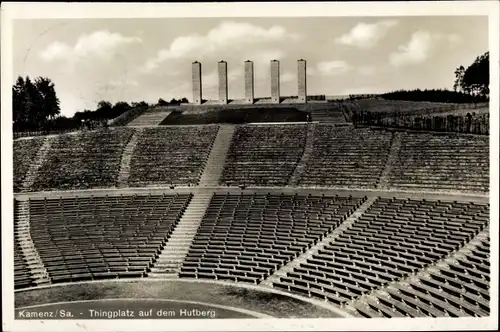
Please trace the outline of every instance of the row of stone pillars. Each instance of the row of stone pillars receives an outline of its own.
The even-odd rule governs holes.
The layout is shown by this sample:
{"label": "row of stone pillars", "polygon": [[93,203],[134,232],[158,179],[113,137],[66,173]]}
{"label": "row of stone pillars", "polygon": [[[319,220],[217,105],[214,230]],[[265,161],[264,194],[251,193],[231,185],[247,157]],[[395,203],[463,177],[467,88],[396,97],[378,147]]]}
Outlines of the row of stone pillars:
{"label": "row of stone pillars", "polygon": [[[245,103],[253,104],[255,99],[254,94],[254,66],[252,61],[248,60],[244,62]],[[193,103],[199,105],[202,103],[202,66],[200,62],[194,61],[192,67]],[[272,60],[270,63],[271,85],[271,103],[280,103],[280,64],[278,60]],[[227,62],[221,60],[218,64],[219,100],[221,104],[228,104],[228,91]],[[298,102],[307,103],[306,60],[300,59],[298,63],[297,79],[298,85]]]}

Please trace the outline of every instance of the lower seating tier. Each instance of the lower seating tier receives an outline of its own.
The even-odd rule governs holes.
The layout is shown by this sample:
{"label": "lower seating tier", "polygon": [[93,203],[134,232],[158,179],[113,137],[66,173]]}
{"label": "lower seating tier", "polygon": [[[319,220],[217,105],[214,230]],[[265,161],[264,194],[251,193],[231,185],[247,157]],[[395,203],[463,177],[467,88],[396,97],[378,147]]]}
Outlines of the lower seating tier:
{"label": "lower seating tier", "polygon": [[364,202],[365,198],[359,198],[336,196],[310,196],[275,194],[214,194],[181,269],[180,277],[207,278],[255,283],[259,283],[280,268],[310,248],[332,231]]}
{"label": "lower seating tier", "polygon": [[[468,203],[420,200],[388,199],[378,198],[373,204],[358,220],[331,242],[313,254],[310,258],[273,284],[277,288],[328,301],[338,305],[344,306],[354,302],[361,315],[386,316],[383,308],[375,315],[370,308],[370,294],[379,289],[392,294],[408,292],[407,287],[417,289],[423,281],[413,282],[411,276],[424,270],[461,248],[487,227],[489,220],[489,205]],[[480,248],[451,265],[436,272],[429,272],[425,278],[441,278],[445,276],[460,283],[459,279],[465,278],[467,283],[482,290],[482,296],[489,285],[489,272],[486,250]],[[442,313],[456,316],[471,315],[471,309],[464,303],[462,307]],[[486,297],[477,303],[476,315],[482,315],[486,312],[480,303],[485,303]],[[422,311],[426,315],[433,316],[435,311]],[[409,309],[405,314],[410,316],[417,315]],[[408,287],[398,281],[410,280]],[[390,307],[396,317],[399,309]],[[398,301],[391,300],[395,307]]]}
{"label": "lower seating tier", "polygon": [[30,236],[52,282],[64,282],[78,280],[120,277],[134,277],[145,276],[163,248],[186,208],[192,196],[191,194],[173,195],[98,196],[94,197],[43,199],[34,199],[29,201],[30,225]]}

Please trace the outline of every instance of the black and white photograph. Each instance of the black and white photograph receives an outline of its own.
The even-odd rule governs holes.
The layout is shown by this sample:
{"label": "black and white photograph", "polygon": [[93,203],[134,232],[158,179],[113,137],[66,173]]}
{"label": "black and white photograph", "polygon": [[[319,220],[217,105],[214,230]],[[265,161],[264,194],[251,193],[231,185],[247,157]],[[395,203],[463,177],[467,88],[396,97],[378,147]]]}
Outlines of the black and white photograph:
{"label": "black and white photograph", "polygon": [[1,7],[2,61],[2,274],[4,331],[51,331],[402,330],[498,329],[499,3],[495,1],[453,2],[183,3],[3,3]]}

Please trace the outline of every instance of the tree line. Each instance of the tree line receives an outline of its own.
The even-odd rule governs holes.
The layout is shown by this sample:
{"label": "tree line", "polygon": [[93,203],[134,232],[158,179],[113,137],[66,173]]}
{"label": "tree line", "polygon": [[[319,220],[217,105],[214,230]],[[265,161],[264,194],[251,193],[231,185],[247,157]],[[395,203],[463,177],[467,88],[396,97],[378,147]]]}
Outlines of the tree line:
{"label": "tree line", "polygon": [[60,102],[56,94],[54,85],[49,78],[43,77],[37,77],[33,82],[29,77],[23,78],[19,76],[12,88],[13,100],[13,127],[14,131],[35,131],[40,130],[47,126],[49,122],[59,116],[60,112]]}
{"label": "tree line", "polygon": [[456,103],[479,103],[489,101],[489,51],[477,57],[473,63],[466,68],[462,65],[455,70],[455,78],[453,90],[441,89],[429,89],[422,90],[418,89],[412,90],[400,90],[387,93],[380,95],[381,98],[389,100],[399,100],[422,101]]}
{"label": "tree line", "polygon": [[[12,88],[13,96],[13,132],[38,132],[61,131],[84,129],[93,129],[107,125],[108,120],[113,119],[130,110],[136,108],[154,106],[144,101],[130,103],[123,101],[119,101],[114,104],[108,101],[102,100],[97,103],[96,109],[92,110],[88,109],[76,112],[72,117],[61,115],[60,102],[57,96],[54,83],[48,77],[38,77],[33,80],[28,76],[25,78],[19,76]],[[161,98],[155,106],[161,106],[179,105],[182,103],[188,103],[187,98],[173,99],[168,102]]]}

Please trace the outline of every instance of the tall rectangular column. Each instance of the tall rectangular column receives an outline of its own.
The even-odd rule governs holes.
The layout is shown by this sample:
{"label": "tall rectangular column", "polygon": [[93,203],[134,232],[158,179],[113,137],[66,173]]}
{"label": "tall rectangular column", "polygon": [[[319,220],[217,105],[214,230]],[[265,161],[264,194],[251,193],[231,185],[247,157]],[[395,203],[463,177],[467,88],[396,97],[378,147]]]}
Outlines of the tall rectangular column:
{"label": "tall rectangular column", "polygon": [[279,61],[277,60],[272,60],[271,63],[271,102],[275,103],[279,103],[280,101],[280,80]]}
{"label": "tall rectangular column", "polygon": [[223,104],[227,104],[228,102],[228,87],[227,66],[227,62],[221,60],[218,64],[219,86],[219,101]]}
{"label": "tall rectangular column", "polygon": [[244,66],[245,74],[245,99],[248,103],[253,104],[254,102],[254,69],[253,62],[248,60],[246,61],[245,62],[245,68]]}
{"label": "tall rectangular column", "polygon": [[193,104],[200,105],[201,105],[202,101],[202,74],[201,63],[200,63],[196,61],[192,63],[192,78],[193,100]]}
{"label": "tall rectangular column", "polygon": [[306,60],[300,59],[298,62],[298,101],[301,102],[307,103],[307,85],[306,81],[307,77],[306,70]]}

